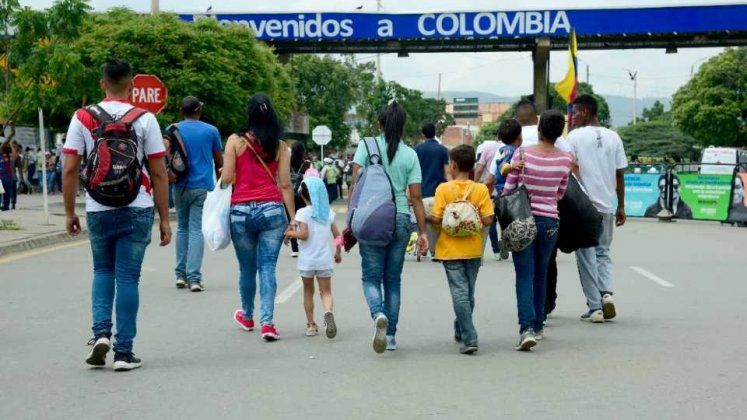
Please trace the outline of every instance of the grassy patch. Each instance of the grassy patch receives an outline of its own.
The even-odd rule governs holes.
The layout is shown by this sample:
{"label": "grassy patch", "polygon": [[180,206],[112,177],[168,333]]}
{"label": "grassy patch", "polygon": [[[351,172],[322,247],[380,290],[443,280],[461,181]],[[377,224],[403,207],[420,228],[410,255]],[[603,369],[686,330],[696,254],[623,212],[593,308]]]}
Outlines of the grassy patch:
{"label": "grassy patch", "polygon": [[16,231],[23,230],[15,221],[11,220],[0,220],[0,231]]}

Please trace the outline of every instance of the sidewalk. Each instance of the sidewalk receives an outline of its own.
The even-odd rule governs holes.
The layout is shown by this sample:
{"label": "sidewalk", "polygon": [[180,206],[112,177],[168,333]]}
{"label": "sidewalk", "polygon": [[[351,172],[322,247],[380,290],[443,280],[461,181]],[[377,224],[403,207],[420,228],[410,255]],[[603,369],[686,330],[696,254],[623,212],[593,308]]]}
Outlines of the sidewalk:
{"label": "sidewalk", "polygon": [[49,195],[49,218],[46,217],[43,208],[42,194],[24,195],[18,195],[16,210],[0,212],[0,256],[69,241],[77,240],[86,238],[85,224],[84,197],[79,197],[77,206],[83,230],[80,236],[74,238],[67,234],[65,227],[65,215],[62,194]]}
{"label": "sidewalk", "polygon": [[[45,215],[43,208],[43,199],[41,194],[25,195],[18,196],[16,209],[0,213],[0,256],[76,240],[87,239],[87,234],[85,216],[85,199],[83,193],[76,201],[77,213],[81,221],[82,233],[75,238],[68,235],[65,228],[65,214],[62,194],[49,195],[49,221]],[[332,206],[334,211],[339,214],[347,212],[347,200],[337,200]],[[172,208],[170,214],[170,221],[176,221],[176,215]]]}

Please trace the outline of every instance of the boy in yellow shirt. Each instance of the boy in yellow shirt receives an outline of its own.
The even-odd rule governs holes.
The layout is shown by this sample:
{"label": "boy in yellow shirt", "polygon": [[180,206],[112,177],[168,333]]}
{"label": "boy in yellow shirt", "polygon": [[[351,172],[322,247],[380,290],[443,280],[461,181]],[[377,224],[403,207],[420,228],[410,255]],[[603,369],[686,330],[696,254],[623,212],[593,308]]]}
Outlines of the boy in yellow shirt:
{"label": "boy in yellow shirt", "polygon": [[[456,319],[454,324],[456,341],[464,343],[459,352],[465,354],[472,354],[478,350],[478,338],[472,319],[472,315],[475,303],[474,294],[476,281],[483,253],[482,241],[483,229],[479,228],[473,234],[465,236],[455,236],[442,230],[436,245],[435,258],[443,262],[451,293]],[[432,222],[438,224],[442,222],[447,205],[464,198],[476,208],[483,226],[489,226],[493,221],[494,210],[488,188],[483,184],[473,182],[470,178],[470,172],[474,166],[476,153],[472,146],[462,145],[450,150],[450,170],[453,180],[440,185],[435,192]]]}

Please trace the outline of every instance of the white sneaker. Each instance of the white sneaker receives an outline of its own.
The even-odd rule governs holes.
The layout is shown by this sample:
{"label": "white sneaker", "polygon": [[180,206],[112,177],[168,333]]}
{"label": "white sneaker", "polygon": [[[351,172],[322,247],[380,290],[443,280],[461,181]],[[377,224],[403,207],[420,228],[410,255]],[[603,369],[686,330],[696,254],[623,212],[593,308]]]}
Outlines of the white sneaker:
{"label": "white sneaker", "polygon": [[537,344],[534,331],[530,328],[528,329],[520,335],[520,340],[519,344],[515,348],[515,350],[520,351],[528,351]]}
{"label": "white sneaker", "polygon": [[599,310],[591,310],[581,315],[580,320],[595,323],[604,323],[604,318],[603,311],[598,309]]}
{"label": "white sneaker", "polygon": [[86,358],[86,363],[91,366],[96,367],[103,367],[106,363],[106,358],[107,354],[111,348],[111,343],[110,338],[104,335],[99,335],[101,336],[91,339],[88,344],[92,346]]}
{"label": "white sneaker", "polygon": [[602,298],[602,306],[603,316],[605,320],[610,320],[616,317],[616,310],[613,298],[611,294],[604,294]]}
{"label": "white sneaker", "polygon": [[534,337],[536,341],[540,341],[544,339],[544,329],[537,331],[535,331],[534,336]]}
{"label": "white sneaker", "polygon": [[376,353],[385,353],[387,346],[387,339],[386,332],[388,325],[388,319],[385,315],[381,314],[375,318],[374,322],[375,326],[375,330],[373,338],[372,343],[373,348]]}
{"label": "white sneaker", "polygon": [[496,261],[500,261],[502,260],[501,255],[500,253],[494,253],[494,260]]}
{"label": "white sneaker", "polygon": [[297,258],[298,256],[298,252],[296,252],[292,251],[290,254],[291,257],[293,258]]}

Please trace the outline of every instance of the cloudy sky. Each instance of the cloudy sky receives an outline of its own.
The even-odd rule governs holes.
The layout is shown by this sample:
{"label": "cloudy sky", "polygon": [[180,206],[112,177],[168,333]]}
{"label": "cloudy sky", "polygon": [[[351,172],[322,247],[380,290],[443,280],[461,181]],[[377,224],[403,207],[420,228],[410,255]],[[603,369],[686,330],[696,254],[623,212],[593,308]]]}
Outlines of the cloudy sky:
{"label": "cloudy sky", "polygon": [[[442,54],[413,54],[408,58],[397,58],[395,54],[382,56],[382,68],[385,78],[395,80],[409,87],[429,91],[437,91],[438,74],[442,72],[442,90],[480,90],[503,96],[514,96],[531,92],[532,63],[529,53],[446,53]],[[589,78],[598,93],[632,96],[633,87],[625,69],[637,70],[639,77],[638,97],[669,97],[690,78],[691,68],[695,69],[708,58],[719,53],[722,49],[712,48],[680,49],[678,54],[665,54],[663,50],[580,51],[580,79],[584,80],[586,76],[585,66],[589,67]],[[715,0],[525,0],[520,2],[503,0],[472,0],[460,2],[443,0],[382,0],[383,11],[395,13],[404,12],[461,11],[491,11],[521,9],[626,7],[637,5],[674,5],[728,3],[747,3],[743,0],[722,1]],[[181,0],[160,0],[160,10],[190,13],[204,11],[211,5],[214,13],[233,12],[353,11],[357,6],[363,6],[363,11],[376,11],[375,0]],[[126,6],[141,12],[150,10],[150,0],[94,0],[90,3],[98,12],[117,6]],[[566,71],[567,52],[553,52],[551,56],[551,81],[561,80]],[[54,0],[21,0],[22,5],[40,8],[49,7]],[[372,59],[370,55],[360,55],[360,59]]]}

